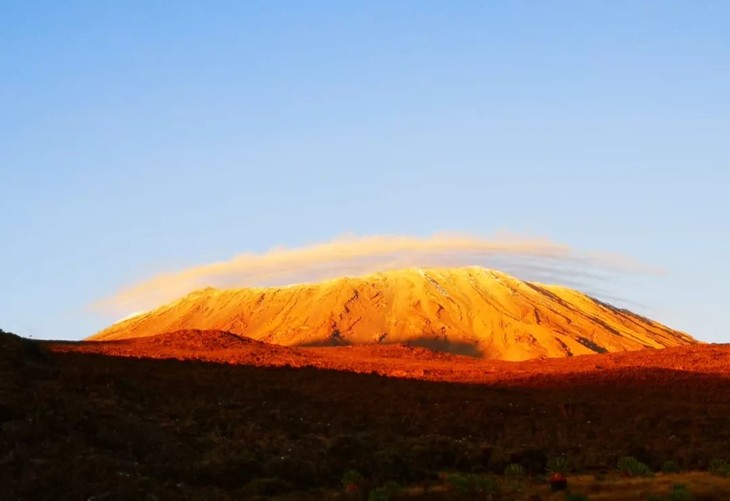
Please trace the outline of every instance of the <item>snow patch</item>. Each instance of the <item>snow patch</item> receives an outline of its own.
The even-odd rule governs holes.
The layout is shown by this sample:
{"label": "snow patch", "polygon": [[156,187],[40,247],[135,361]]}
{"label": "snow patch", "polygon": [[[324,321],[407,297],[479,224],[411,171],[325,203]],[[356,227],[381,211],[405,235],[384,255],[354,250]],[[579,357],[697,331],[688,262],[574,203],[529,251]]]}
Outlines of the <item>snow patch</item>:
{"label": "snow patch", "polygon": [[149,310],[144,310],[140,311],[134,312],[122,318],[115,322],[115,324],[118,324],[136,317],[146,314]]}

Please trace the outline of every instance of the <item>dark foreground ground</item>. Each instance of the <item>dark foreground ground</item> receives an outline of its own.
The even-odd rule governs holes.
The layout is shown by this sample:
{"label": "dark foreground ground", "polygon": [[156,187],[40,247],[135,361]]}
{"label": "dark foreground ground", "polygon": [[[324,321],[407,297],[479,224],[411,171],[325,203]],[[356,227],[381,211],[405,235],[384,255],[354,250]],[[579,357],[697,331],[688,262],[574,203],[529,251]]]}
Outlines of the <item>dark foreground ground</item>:
{"label": "dark foreground ground", "polygon": [[[0,499],[248,499],[257,496],[322,499],[341,493],[341,477],[348,470],[358,470],[372,486],[392,481],[411,486],[437,485],[445,471],[502,473],[508,463],[518,463],[535,475],[543,475],[547,456],[565,453],[574,472],[599,473],[613,469],[619,457],[632,454],[657,470],[664,460],[675,460],[682,468],[705,469],[710,459],[730,454],[730,381],[726,374],[652,368],[617,369],[562,375],[556,372],[504,382],[461,383],[413,380],[308,367],[263,367],[195,361],[136,358],[58,350],[0,333]],[[727,366],[729,350],[706,346],[715,366]]]}

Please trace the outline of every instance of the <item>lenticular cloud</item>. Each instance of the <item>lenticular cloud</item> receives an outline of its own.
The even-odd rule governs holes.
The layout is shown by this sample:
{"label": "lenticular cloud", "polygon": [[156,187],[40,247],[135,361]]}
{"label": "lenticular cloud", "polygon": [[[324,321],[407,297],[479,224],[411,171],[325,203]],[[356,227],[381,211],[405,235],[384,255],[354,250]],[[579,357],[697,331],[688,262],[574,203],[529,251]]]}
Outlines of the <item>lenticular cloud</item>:
{"label": "lenticular cloud", "polygon": [[324,280],[344,276],[356,276],[402,268],[427,267],[481,266],[498,269],[529,280],[543,280],[570,286],[584,287],[612,273],[631,273],[652,271],[621,255],[581,252],[546,239],[503,237],[489,239],[471,236],[439,234],[429,237],[385,236],[343,236],[327,242],[296,248],[277,247],[261,254],[243,253],[224,261],[210,263],[159,275],[122,289],[113,295],[98,302],[95,306],[103,311],[120,314],[149,309],[204,287],[224,287],[280,286]]}

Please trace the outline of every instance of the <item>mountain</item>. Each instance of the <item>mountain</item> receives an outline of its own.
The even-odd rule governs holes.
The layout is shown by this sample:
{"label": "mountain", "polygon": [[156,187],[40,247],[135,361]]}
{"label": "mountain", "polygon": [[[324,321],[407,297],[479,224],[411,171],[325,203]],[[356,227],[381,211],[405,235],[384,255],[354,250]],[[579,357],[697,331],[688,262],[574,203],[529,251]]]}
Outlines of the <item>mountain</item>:
{"label": "mountain", "polygon": [[668,347],[697,343],[692,337],[625,310],[616,308],[572,289],[523,281],[497,271],[469,267],[452,269],[412,269],[379,273],[357,278],[342,278],[319,283],[274,288],[202,289],[161,307],[117,323],[89,338],[93,341],[107,341],[149,336],[189,329],[225,331],[264,342],[292,346],[326,346],[372,344],[409,344],[438,350],[502,360],[519,360]]}

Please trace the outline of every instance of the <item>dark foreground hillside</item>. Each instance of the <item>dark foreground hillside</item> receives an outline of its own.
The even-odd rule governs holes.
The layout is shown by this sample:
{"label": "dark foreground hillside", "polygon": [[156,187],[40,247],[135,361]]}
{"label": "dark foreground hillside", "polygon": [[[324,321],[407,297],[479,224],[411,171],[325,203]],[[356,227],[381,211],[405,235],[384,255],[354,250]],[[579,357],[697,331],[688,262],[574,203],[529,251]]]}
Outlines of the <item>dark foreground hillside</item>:
{"label": "dark foreground hillside", "polygon": [[403,485],[436,483],[442,471],[503,471],[506,463],[520,463],[529,471],[543,474],[547,455],[567,454],[574,470],[588,471],[612,468],[620,456],[630,454],[657,468],[667,458],[684,467],[705,468],[710,458],[726,456],[730,442],[730,380],[721,375],[659,369],[602,371],[599,376],[546,374],[535,386],[527,382],[514,385],[452,383],[402,379],[313,368],[235,366],[205,362],[114,357],[97,354],[47,351],[42,345],[0,333],[0,499],[247,499],[256,495],[319,499],[340,491],[343,472],[355,468],[375,486],[393,480]]}

